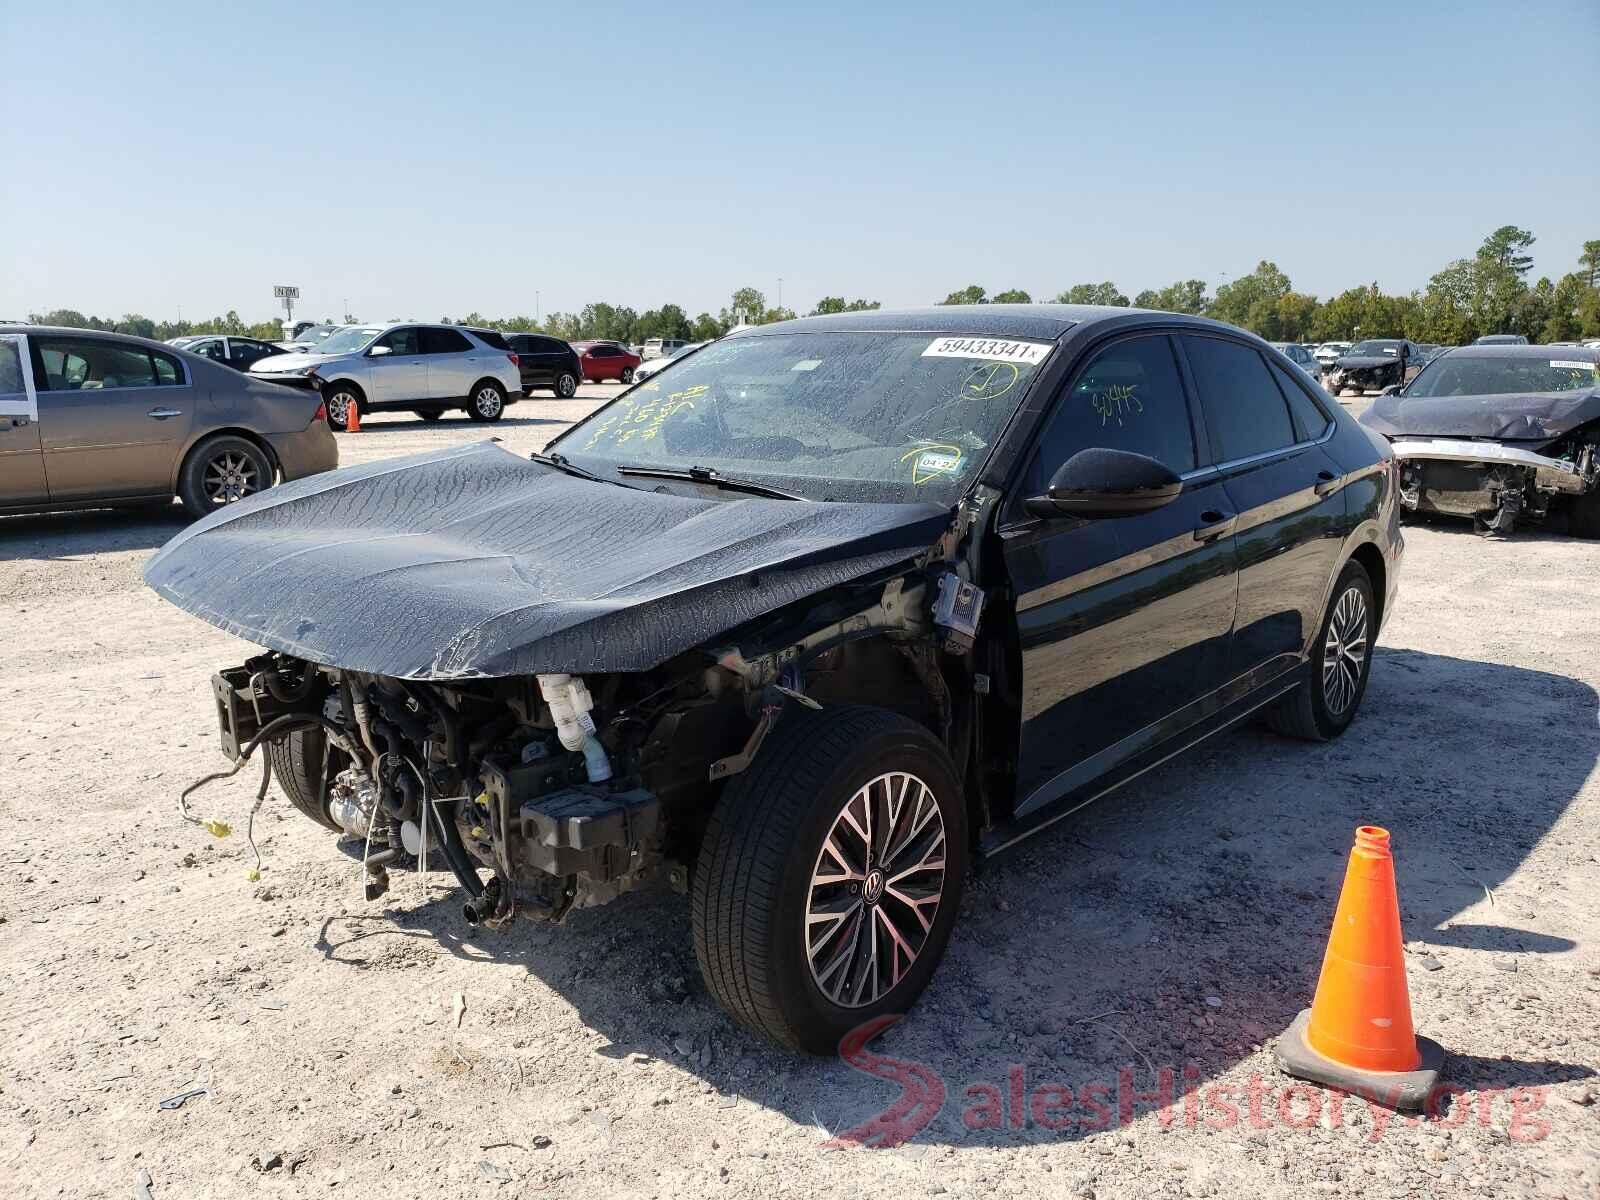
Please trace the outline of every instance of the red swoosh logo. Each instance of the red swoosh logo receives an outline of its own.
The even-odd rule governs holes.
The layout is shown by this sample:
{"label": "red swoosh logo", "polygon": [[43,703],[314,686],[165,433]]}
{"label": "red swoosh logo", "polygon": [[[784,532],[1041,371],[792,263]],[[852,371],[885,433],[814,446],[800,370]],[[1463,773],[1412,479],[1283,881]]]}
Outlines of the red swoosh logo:
{"label": "red swoosh logo", "polygon": [[866,1049],[867,1043],[899,1020],[900,1014],[879,1016],[849,1031],[840,1042],[839,1056],[851,1066],[867,1074],[899,1085],[902,1093],[890,1106],[857,1126],[836,1135],[826,1143],[824,1148],[842,1148],[853,1145],[887,1149],[901,1145],[929,1126],[939,1113],[946,1095],[943,1082],[933,1069],[923,1064],[874,1053]]}

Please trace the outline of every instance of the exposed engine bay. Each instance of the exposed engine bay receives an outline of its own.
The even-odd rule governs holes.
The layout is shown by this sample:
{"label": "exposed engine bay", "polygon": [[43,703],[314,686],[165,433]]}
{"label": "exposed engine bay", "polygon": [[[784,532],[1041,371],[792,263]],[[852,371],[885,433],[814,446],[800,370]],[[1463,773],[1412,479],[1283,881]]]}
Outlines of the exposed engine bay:
{"label": "exposed engine bay", "polygon": [[[804,631],[785,626],[780,645],[761,646],[759,639],[680,655],[651,671],[583,676],[556,673],[447,682],[408,680],[319,665],[271,651],[212,677],[223,749],[235,766],[188,789],[233,774],[265,747],[262,797],[273,775],[302,812],[362,843],[367,898],[376,900],[389,888],[389,870],[446,864],[467,894],[463,912],[469,923],[496,926],[517,915],[558,922],[575,908],[603,904],[657,877],[683,890],[716,785],[747,767],[787,705],[866,699],[901,709],[920,704],[929,723],[949,730],[953,713],[937,650],[970,650],[982,606],[982,592],[942,567],[865,582],[854,593],[859,610],[834,609]],[[882,694],[862,696],[863,679],[881,680]]]}

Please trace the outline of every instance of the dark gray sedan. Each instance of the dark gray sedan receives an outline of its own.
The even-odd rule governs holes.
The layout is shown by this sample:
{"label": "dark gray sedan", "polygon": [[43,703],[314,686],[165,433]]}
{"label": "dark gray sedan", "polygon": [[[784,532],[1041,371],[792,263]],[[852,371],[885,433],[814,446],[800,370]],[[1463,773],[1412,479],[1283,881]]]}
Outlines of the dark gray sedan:
{"label": "dark gray sedan", "polygon": [[0,325],[0,513],[180,500],[197,517],[275,484],[337,467],[338,449],[318,393],[255,380],[203,358],[148,339],[80,329]]}

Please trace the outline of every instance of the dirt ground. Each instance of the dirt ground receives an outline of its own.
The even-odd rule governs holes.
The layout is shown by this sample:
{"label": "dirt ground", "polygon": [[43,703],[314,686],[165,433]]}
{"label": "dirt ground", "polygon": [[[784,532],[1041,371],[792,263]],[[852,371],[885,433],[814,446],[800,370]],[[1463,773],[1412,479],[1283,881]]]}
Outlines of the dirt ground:
{"label": "dirt ground", "polygon": [[[1549,533],[1486,543],[1461,525],[1411,526],[1398,607],[1383,634],[1362,716],[1341,741],[1316,747],[1245,729],[1178,759],[1034,841],[971,881],[948,956],[920,1006],[879,1041],[877,1077],[841,1062],[791,1058],[734,1029],[696,977],[686,900],[667,891],[640,893],[551,929],[524,924],[498,936],[467,928],[446,874],[402,877],[376,905],[361,900],[357,854],[271,796],[255,826],[264,866],[256,883],[242,833],[256,784],[253,772],[200,794],[197,809],[236,828],[222,841],[178,819],[179,788],[221,765],[208,675],[252,650],[161,601],[140,583],[140,566],[182,520],[102,513],[0,519],[0,1028],[0,1174],[9,1196],[129,1196],[148,1172],[152,1197],[553,1195],[1257,1196],[1465,1194],[1594,1197],[1600,1188],[1600,547]],[[1353,828],[1368,821],[1393,829],[1416,1024],[1448,1049],[1447,1080],[1463,1088],[1433,1121],[1409,1121],[1307,1088],[1288,1093],[1269,1048],[1313,990]],[[484,437],[481,426],[376,417],[340,445],[346,463]],[[894,1070],[916,1077],[927,1124],[896,1149],[828,1146],[899,1099]],[[534,450],[614,388],[589,388],[578,401],[526,401],[492,431],[516,451]],[[1156,1112],[1165,1070],[1178,1094]]]}

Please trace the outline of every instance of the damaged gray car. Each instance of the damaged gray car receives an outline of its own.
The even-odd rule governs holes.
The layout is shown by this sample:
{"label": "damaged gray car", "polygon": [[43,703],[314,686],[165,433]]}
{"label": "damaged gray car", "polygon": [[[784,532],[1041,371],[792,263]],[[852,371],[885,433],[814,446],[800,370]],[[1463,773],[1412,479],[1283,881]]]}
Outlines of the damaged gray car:
{"label": "damaged gray car", "polygon": [[1407,384],[1417,376],[1427,361],[1427,354],[1420,346],[1404,338],[1394,339],[1370,339],[1358,343],[1337,358],[1324,372],[1323,382],[1330,394],[1336,397],[1346,390],[1354,390],[1361,393]]}
{"label": "damaged gray car", "polygon": [[1564,512],[1570,534],[1600,539],[1600,352],[1588,348],[1515,345],[1477,345],[1454,350],[1435,360],[1405,389],[1390,388],[1362,415],[1361,422],[1388,439],[1401,468],[1401,502],[1406,512],[1470,518],[1481,533],[1507,535],[1519,525],[1542,523],[1551,512]]}
{"label": "damaged gray car", "polygon": [[1253,336],[1204,319],[1107,307],[995,305],[816,317],[740,331],[674,363],[598,410],[530,460],[487,443],[353,467],[231,506],[175,538],[147,564],[147,582],[174,604],[265,649],[211,679],[230,776],[262,749],[259,806],[274,776],[295,807],[360,846],[370,898],[383,895],[392,869],[446,865],[461,884],[466,921],[498,928],[518,915],[549,922],[656,882],[688,894],[695,950],[708,991],[740,1022],[788,1047],[831,1053],[845,1033],[913,1005],[950,939],[969,862],[998,853],[1196,743],[1254,716],[1290,736],[1322,741],[1343,734],[1359,711],[1380,626],[1395,599],[1401,555],[1393,457],[1306,376]]}

